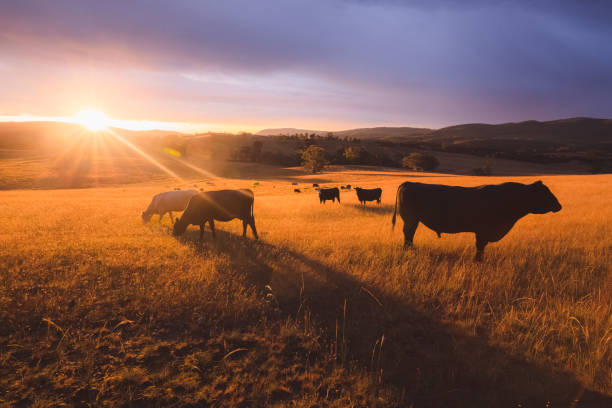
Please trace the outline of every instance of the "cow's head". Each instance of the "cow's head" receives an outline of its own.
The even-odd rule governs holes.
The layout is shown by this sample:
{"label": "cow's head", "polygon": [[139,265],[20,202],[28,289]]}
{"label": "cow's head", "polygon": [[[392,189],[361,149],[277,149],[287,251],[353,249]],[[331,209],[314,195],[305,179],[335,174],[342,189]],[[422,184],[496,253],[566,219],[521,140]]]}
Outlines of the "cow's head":
{"label": "cow's head", "polygon": [[152,216],[152,214],[150,214],[145,211],[146,212],[142,212],[141,217],[144,224],[148,223],[150,220]]}
{"label": "cow's head", "polygon": [[554,195],[542,181],[538,181],[527,186],[530,193],[530,204],[531,208],[530,212],[536,214],[542,214],[550,212],[557,212],[561,210],[562,206]]}
{"label": "cow's head", "polygon": [[185,231],[187,227],[187,223],[183,221],[182,220],[182,216],[181,219],[177,218],[173,226],[173,235],[176,236],[182,235]]}

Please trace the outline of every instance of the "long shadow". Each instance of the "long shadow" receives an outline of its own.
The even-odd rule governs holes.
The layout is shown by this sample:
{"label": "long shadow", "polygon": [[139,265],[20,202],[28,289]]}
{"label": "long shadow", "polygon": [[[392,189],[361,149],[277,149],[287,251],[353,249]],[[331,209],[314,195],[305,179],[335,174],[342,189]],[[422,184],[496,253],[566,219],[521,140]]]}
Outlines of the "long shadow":
{"label": "long shadow", "polygon": [[488,407],[497,406],[518,407],[575,407],[590,408],[612,406],[612,398],[601,394],[583,389],[575,378],[568,374],[543,365],[525,361],[488,344],[484,335],[470,335],[437,317],[434,303],[426,306],[411,304],[408,299],[384,292],[354,277],[286,247],[273,245],[219,230],[216,241],[212,240],[209,230],[202,243],[198,242],[199,230],[190,230],[179,240],[188,245],[193,245],[200,256],[207,256],[211,253],[227,253],[233,270],[262,291],[265,285],[283,289],[275,294],[284,317],[299,319],[307,312],[312,313],[319,325],[323,338],[348,368],[349,361],[381,378],[383,383],[393,384],[405,394],[404,406],[427,407]]}
{"label": "long shadow", "polygon": [[350,204],[350,206],[360,211],[366,212],[368,213],[379,214],[383,215],[392,213],[394,209],[394,205],[387,204],[383,204],[379,205],[374,202],[372,202],[365,205],[364,207],[362,204]]}

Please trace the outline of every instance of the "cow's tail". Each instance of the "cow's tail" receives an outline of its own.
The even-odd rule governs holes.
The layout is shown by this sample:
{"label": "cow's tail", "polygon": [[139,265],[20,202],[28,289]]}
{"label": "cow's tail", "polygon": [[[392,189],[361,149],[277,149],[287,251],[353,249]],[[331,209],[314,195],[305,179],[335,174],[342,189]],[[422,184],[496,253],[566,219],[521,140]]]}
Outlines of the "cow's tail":
{"label": "cow's tail", "polygon": [[400,190],[402,186],[403,185],[400,185],[397,190],[396,196],[396,200],[395,205],[394,212],[392,220],[392,230],[394,229],[396,221],[396,217],[398,200]]}

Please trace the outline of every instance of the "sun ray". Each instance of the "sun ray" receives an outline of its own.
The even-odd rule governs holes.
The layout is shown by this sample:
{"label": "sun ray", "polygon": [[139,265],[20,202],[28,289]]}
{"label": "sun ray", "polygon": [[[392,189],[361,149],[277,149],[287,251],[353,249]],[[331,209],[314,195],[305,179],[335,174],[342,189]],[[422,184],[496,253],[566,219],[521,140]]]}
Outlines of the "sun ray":
{"label": "sun ray", "polygon": [[[185,160],[180,158],[173,155],[169,155],[176,161],[177,161],[183,165],[197,172],[214,180],[220,181],[222,178],[209,171],[200,168],[190,163]],[[246,193],[241,192],[241,193],[246,195]]]}
{"label": "sun ray", "polygon": [[185,182],[185,180],[179,176],[174,172],[156,160],[151,156],[135,145],[131,142],[120,135],[112,129],[106,129],[106,131],[119,141],[134,151],[165,172],[169,175],[175,178],[181,182]]}

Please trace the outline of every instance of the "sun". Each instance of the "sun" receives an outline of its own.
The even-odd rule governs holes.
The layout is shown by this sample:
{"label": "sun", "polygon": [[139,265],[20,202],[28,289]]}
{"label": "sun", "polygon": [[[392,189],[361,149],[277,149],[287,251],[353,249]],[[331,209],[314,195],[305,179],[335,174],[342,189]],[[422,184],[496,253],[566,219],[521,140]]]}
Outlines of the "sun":
{"label": "sun", "polygon": [[75,122],[88,129],[94,131],[98,131],[107,129],[109,125],[109,120],[108,116],[101,111],[96,109],[91,108],[87,108],[78,112],[74,117]]}

